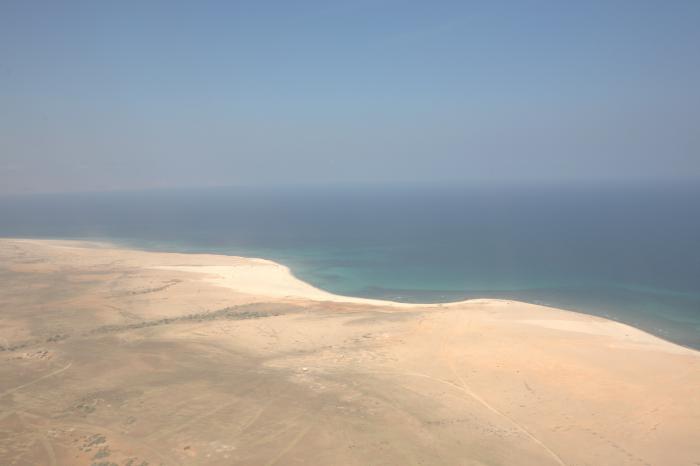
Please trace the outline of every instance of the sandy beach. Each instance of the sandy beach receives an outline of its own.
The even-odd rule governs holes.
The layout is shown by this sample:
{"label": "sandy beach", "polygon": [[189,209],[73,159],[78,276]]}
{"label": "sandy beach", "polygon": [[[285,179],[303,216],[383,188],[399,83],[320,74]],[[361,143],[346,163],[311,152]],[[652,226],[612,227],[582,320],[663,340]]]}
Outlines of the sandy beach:
{"label": "sandy beach", "polygon": [[41,240],[0,239],[0,465],[88,465],[92,466],[221,465],[700,465],[700,354],[626,325],[585,314],[507,300],[472,300],[447,304],[408,304],[333,295],[296,279],[285,266],[263,259],[197,254],[160,253],[121,249],[105,244]]}

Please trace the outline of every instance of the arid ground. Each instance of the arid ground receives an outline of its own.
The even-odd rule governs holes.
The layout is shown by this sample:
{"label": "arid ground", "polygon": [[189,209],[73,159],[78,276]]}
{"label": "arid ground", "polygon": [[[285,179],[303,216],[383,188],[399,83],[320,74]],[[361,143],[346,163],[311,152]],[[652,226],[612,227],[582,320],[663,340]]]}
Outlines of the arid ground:
{"label": "arid ground", "polygon": [[444,305],[403,305],[333,296],[296,280],[283,266],[266,261],[223,256],[155,253],[118,249],[102,244],[0,239],[0,465],[90,465],[94,466],[217,465],[700,465],[700,353],[667,342],[630,327],[596,317],[512,301],[476,300]]}

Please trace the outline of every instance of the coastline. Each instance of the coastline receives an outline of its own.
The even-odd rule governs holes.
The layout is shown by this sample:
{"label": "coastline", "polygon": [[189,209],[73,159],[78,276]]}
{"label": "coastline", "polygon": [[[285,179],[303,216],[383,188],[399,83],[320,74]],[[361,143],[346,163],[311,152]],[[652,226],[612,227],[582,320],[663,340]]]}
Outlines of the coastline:
{"label": "coastline", "polygon": [[116,464],[218,465],[223,464],[500,464],[517,465],[608,464],[691,464],[700,457],[700,435],[696,428],[700,413],[700,352],[664,340],[628,325],[585,314],[508,300],[483,299],[444,304],[397,303],[332,295],[295,278],[288,267],[268,260],[219,255],[148,252],[86,242],[0,239],[0,431],[0,463],[90,465],[102,457]]}
{"label": "coastline", "polygon": [[[204,258],[204,262],[212,258],[219,261],[230,259],[233,263],[226,265],[191,264],[187,265],[156,265],[151,268],[199,275],[201,280],[239,293],[256,295],[279,299],[294,299],[385,307],[408,310],[413,309],[431,309],[453,308],[473,304],[512,304],[531,309],[548,309],[578,317],[576,325],[567,325],[568,329],[585,333],[597,333],[624,336],[635,335],[635,341],[666,345],[700,354],[700,350],[674,342],[636,326],[608,317],[590,314],[580,310],[565,309],[552,306],[509,299],[491,298],[477,298],[448,302],[424,303],[412,303],[370,298],[340,295],[319,288],[297,277],[289,266],[264,258],[221,254],[182,252],[144,249],[136,247],[126,246],[107,240],[92,241],[88,240],[18,238],[0,238],[0,241],[11,241],[87,249],[94,248],[130,252],[141,252],[145,254],[169,254],[189,257]],[[594,330],[586,325],[590,323],[598,328]]]}

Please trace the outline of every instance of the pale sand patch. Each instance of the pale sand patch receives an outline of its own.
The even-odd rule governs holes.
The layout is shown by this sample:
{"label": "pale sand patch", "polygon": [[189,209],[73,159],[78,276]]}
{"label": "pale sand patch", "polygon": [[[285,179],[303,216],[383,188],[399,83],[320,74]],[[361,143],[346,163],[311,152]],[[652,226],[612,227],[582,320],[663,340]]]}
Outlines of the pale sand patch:
{"label": "pale sand patch", "polygon": [[507,304],[524,315],[533,315],[533,309],[547,309],[555,311],[558,315],[559,319],[522,319],[515,322],[556,330],[612,337],[617,339],[625,345],[642,349],[654,348],[677,353],[695,352],[694,350],[682,347],[625,324],[597,317],[559,309],[508,300],[488,299],[478,299],[436,304],[423,304],[395,302],[391,301],[338,295],[317,288],[295,277],[287,266],[266,259],[235,257],[236,263],[232,265],[219,265],[153,266],[154,269],[168,270],[198,274],[203,281],[240,293],[273,298],[300,299],[324,302],[348,303],[405,309],[448,308],[501,306]]}
{"label": "pale sand patch", "polygon": [[234,265],[198,265],[176,266],[155,266],[154,269],[170,270],[203,274],[207,282],[233,290],[240,293],[279,298],[291,298],[344,303],[349,303],[406,308],[423,308],[427,306],[446,306],[460,304],[464,302],[440,304],[417,304],[339,295],[324,291],[296,278],[286,266],[269,260],[257,258],[236,258],[242,261]]}
{"label": "pale sand patch", "polygon": [[588,320],[542,319],[518,320],[519,323],[568,332],[610,337],[626,347],[644,350],[657,350],[681,354],[697,354],[695,350],[671,343],[641,330],[622,323],[608,320]]}
{"label": "pale sand patch", "polygon": [[297,298],[321,301],[348,302],[354,303],[384,305],[386,304],[397,305],[401,303],[389,303],[378,300],[339,296],[316,288],[309,284],[295,278],[287,267],[271,261],[262,259],[247,259],[245,263],[237,265],[221,266],[209,266],[205,265],[193,266],[156,266],[155,269],[170,270],[203,274],[207,282],[242,293],[281,298]]}

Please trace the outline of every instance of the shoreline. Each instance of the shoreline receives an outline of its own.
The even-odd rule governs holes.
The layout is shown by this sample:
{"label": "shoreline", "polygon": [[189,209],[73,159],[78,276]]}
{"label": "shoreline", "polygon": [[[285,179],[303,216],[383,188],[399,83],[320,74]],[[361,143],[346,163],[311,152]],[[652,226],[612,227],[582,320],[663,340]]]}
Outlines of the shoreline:
{"label": "shoreline", "polygon": [[295,278],[288,267],[272,261],[225,255],[155,252],[113,247],[112,243],[0,238],[0,408],[9,415],[0,419],[0,463],[90,465],[102,457],[114,464],[347,464],[451,464],[468,459],[470,463],[530,466],[573,464],[691,464],[700,454],[696,419],[700,418],[700,353],[630,326],[597,316],[510,300],[484,299],[442,304],[397,303],[333,295]]}
{"label": "shoreline", "polygon": [[[138,252],[157,254],[173,254],[193,256],[207,256],[245,260],[272,267],[280,275],[276,278],[284,279],[291,283],[295,283],[301,294],[297,295],[283,294],[271,294],[276,297],[293,297],[323,302],[331,302],[361,304],[376,306],[386,306],[402,308],[451,307],[477,302],[516,302],[536,306],[540,306],[583,315],[590,315],[583,312],[556,308],[549,306],[508,299],[490,298],[475,298],[456,301],[442,302],[415,303],[337,294],[317,287],[297,277],[289,266],[273,260],[261,257],[242,256],[229,254],[201,252],[186,252],[169,250],[153,249],[124,245],[114,241],[106,240],[92,240],[57,238],[32,238],[0,237],[0,241],[12,241],[28,243],[53,243],[58,246],[88,249],[92,248],[111,249],[123,251]],[[159,269],[181,271],[203,274],[207,274],[206,267],[217,267],[204,265],[195,265],[191,266],[157,266],[152,268]]]}
{"label": "shoreline", "polygon": [[[339,295],[316,287],[296,277],[289,266],[269,259],[222,254],[152,250],[121,245],[116,242],[105,240],[42,239],[30,238],[2,238],[0,241],[12,241],[45,244],[70,248],[93,249],[102,249],[149,254],[182,255],[190,257],[198,256],[246,262],[244,264],[228,265],[159,265],[148,267],[157,270],[166,270],[199,275],[202,281],[243,294],[262,295],[277,299],[305,300],[322,303],[352,304],[405,310],[450,309],[473,305],[513,304],[525,307],[553,310],[559,313],[568,314],[584,321],[602,322],[609,327],[618,327],[612,333],[627,334],[631,331],[649,342],[655,341],[700,355],[700,349],[680,344],[636,326],[614,319],[581,311],[510,299],[488,298],[476,298],[450,302],[428,303],[410,303],[387,300]],[[603,333],[609,333],[611,329],[598,329]],[[589,333],[590,329],[583,332]]]}
{"label": "shoreline", "polygon": [[[193,256],[209,256],[247,260],[265,263],[282,269],[288,278],[297,282],[308,289],[309,295],[299,297],[320,301],[344,302],[358,304],[412,308],[439,307],[449,307],[477,301],[510,302],[514,302],[557,309],[563,311],[603,318],[592,314],[574,310],[562,309],[547,305],[503,298],[470,298],[456,301],[424,302],[408,302],[358,296],[342,295],[325,290],[299,278],[290,267],[280,262],[262,257],[237,255],[215,252],[201,252],[181,251],[169,249],[149,248],[121,243],[117,240],[101,239],[97,240],[87,239],[76,239],[55,237],[47,238],[13,237],[0,237],[0,241],[37,242],[55,243],[69,247],[96,248],[112,249],[126,251],[136,251],[145,253],[164,254],[179,254]],[[199,272],[193,269],[193,273],[204,273],[200,270]]]}

